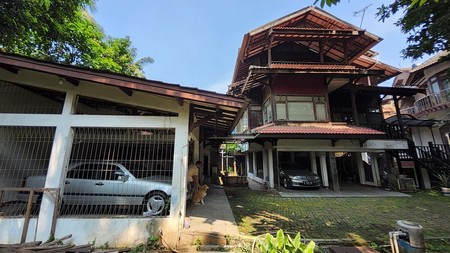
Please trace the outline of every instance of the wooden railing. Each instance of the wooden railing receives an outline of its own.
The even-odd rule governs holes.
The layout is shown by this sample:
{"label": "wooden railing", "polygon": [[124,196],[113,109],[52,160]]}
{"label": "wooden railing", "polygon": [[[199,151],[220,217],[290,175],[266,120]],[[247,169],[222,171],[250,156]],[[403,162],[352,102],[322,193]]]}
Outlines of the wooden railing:
{"label": "wooden railing", "polygon": [[[43,192],[51,192],[55,193],[55,199],[54,210],[52,220],[50,235],[54,237],[56,225],[56,221],[58,213],[60,193],[60,188],[0,188],[0,203],[2,203],[3,196],[4,192],[29,192],[28,199],[26,205],[26,210],[24,218],[25,219],[22,231],[21,244],[25,242],[28,231],[29,222],[32,212],[33,203],[35,198],[35,195],[39,194],[40,195],[45,193]],[[36,203],[39,204],[41,203]]]}
{"label": "wooden railing", "polygon": [[377,124],[360,124],[361,126],[366,127],[380,131],[386,133],[386,138],[389,139],[405,139],[402,137],[402,133],[401,128],[399,125]]}

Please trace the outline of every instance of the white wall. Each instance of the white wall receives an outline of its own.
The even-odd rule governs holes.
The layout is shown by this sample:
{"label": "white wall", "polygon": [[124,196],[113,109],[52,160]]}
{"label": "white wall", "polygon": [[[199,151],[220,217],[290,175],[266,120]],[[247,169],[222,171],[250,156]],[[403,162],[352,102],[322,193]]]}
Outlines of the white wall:
{"label": "white wall", "polygon": [[431,129],[427,127],[414,127],[416,128],[411,128],[413,140],[416,146],[428,146],[428,142],[431,142],[437,144],[443,144],[443,141],[440,133],[439,128],[431,128]]}
{"label": "white wall", "polygon": [[[73,237],[65,242],[71,242],[77,245],[81,245],[94,242],[96,246],[101,246],[107,243],[113,247],[122,247],[139,244],[145,242],[150,235],[156,235],[161,231],[166,231],[170,229],[170,218],[132,218],[124,219],[102,218],[59,218],[56,227],[55,237],[58,238],[71,234]],[[0,243],[6,243],[17,242],[21,238],[24,219],[2,219],[0,229]],[[31,241],[40,240],[36,233],[37,218],[30,218],[29,227],[26,239],[27,242]],[[43,238],[44,241],[49,238]]]}

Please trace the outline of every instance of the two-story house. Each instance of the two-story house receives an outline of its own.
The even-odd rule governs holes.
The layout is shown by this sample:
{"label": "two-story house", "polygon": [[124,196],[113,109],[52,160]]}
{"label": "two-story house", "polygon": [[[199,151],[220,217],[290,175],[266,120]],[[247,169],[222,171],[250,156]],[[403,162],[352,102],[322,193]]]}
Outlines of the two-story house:
{"label": "two-story house", "polygon": [[[450,170],[450,94],[450,82],[448,78],[448,74],[450,69],[449,53],[446,51],[442,51],[427,60],[421,64],[405,70],[394,79],[393,87],[408,87],[421,88],[427,91],[425,94],[418,94],[412,97],[405,98],[401,100],[401,112],[404,119],[413,119],[417,124],[408,124],[407,132],[409,140],[413,143],[416,155],[415,159],[418,160],[415,164],[412,161],[414,157],[401,161],[401,166],[407,172],[417,170],[418,167],[432,174],[441,170]],[[427,183],[427,188],[432,185]]]}
{"label": "two-story house", "polygon": [[387,125],[384,121],[381,106],[382,96],[391,95],[397,98],[414,95],[422,90],[416,89],[379,87],[378,84],[400,73],[398,69],[378,61],[377,53],[370,49],[382,40],[377,36],[339,19],[324,11],[315,7],[307,7],[262,26],[246,34],[238,53],[233,80],[228,90],[229,94],[249,98],[251,102],[237,126],[236,133],[240,135],[247,134],[246,164],[249,179],[275,187],[280,186],[279,171],[289,164],[298,164],[320,175],[324,187],[331,187],[338,192],[343,183],[353,182],[357,184],[378,186],[382,185],[381,170],[392,171],[392,157],[396,157],[397,151],[409,148],[406,142],[403,138],[401,128]]}

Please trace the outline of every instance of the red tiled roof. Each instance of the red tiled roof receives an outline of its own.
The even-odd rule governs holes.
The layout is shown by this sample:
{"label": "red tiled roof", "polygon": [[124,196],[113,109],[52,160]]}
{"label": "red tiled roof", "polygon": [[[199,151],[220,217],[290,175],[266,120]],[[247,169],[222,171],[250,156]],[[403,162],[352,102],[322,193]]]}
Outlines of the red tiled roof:
{"label": "red tiled roof", "polygon": [[263,125],[252,130],[259,134],[301,134],[324,135],[385,135],[385,133],[373,129],[351,125],[344,123],[287,123],[280,125],[276,125],[272,123],[271,124]]}

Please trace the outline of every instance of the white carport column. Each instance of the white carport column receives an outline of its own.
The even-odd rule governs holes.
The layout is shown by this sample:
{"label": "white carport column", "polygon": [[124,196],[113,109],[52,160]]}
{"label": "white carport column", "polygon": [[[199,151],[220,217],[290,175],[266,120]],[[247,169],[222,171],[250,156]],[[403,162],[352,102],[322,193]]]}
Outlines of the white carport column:
{"label": "white carport column", "polygon": [[357,167],[359,172],[360,184],[365,184],[365,173],[364,166],[362,158],[362,154],[360,152],[356,152],[355,154]]}
{"label": "white carport column", "polygon": [[[187,175],[189,144],[188,129],[189,113],[180,113],[178,119],[172,122],[172,126],[175,126],[175,134],[174,153],[173,166],[172,187],[170,217],[170,228],[171,232],[178,232],[183,226],[184,219],[186,214],[186,204],[187,182]],[[171,234],[171,236],[175,236],[175,234]]]}
{"label": "white carport column", "polygon": [[[45,184],[45,188],[60,188],[62,193],[64,186],[65,175],[70,157],[73,139],[73,131],[70,126],[57,126],[51,152],[48,170]],[[54,192],[44,192],[40,208],[40,214],[38,217],[38,225],[36,233],[36,241],[45,241],[49,238],[52,226],[52,222],[55,208],[59,203]]]}
{"label": "white carport column", "polygon": [[[52,150],[50,156],[48,169],[44,188],[60,188],[61,197],[64,189],[65,176],[67,169],[70,157],[74,135],[72,128],[63,122],[60,122],[60,124],[56,126],[56,129],[52,146]],[[45,192],[43,195],[40,210],[40,214],[38,217],[38,225],[36,231],[35,240],[40,241],[48,240],[51,232],[54,213],[56,205],[59,205],[54,192]],[[63,108],[62,115],[69,115],[74,111],[76,99],[76,95],[72,92],[68,91],[66,95]]]}
{"label": "white carport column", "polygon": [[310,154],[310,160],[312,171],[312,172],[317,174],[317,168],[316,153],[313,151],[311,151]]}
{"label": "white carport column", "polygon": [[326,158],[326,154],[325,152],[321,152],[320,155],[320,163],[322,178],[322,185],[325,187],[329,187],[328,175],[327,168]]}
{"label": "white carport column", "polygon": [[273,151],[271,148],[267,150],[268,158],[267,160],[268,162],[269,186],[270,188],[274,188],[274,174],[273,157]]}

